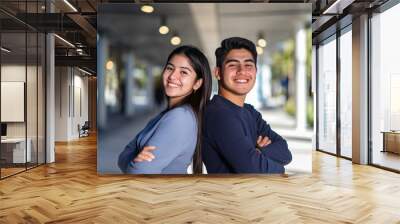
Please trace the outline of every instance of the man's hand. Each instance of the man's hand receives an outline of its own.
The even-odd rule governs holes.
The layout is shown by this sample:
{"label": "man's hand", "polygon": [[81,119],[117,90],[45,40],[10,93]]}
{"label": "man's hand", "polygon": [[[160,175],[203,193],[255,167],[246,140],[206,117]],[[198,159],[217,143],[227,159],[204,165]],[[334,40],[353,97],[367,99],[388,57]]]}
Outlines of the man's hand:
{"label": "man's hand", "polygon": [[145,146],[141,152],[133,159],[133,162],[139,162],[146,161],[151,162],[155,157],[152,153],[151,151],[157,148],[154,146]]}
{"label": "man's hand", "polygon": [[263,136],[265,137],[259,136],[257,140],[257,141],[256,145],[257,149],[262,149],[260,148],[265,147],[272,143],[272,141],[267,137],[269,136]]}

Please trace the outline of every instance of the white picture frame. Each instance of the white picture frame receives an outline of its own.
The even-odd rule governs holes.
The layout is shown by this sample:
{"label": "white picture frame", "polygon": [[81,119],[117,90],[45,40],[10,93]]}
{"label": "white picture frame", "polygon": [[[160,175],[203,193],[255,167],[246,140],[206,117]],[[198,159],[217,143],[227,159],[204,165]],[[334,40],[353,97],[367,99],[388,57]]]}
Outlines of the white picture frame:
{"label": "white picture frame", "polygon": [[25,122],[24,115],[25,109],[24,105],[25,99],[25,82],[21,82],[17,81],[13,82],[7,81],[2,81],[1,84],[1,122]]}

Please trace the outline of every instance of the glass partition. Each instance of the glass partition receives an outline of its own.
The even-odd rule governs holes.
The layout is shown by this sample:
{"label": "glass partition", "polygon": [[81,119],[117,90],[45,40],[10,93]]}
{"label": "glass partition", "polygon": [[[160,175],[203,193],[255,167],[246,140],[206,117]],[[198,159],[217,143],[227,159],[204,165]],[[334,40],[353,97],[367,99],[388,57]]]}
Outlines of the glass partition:
{"label": "glass partition", "polygon": [[26,59],[27,61],[26,34],[24,30],[20,32],[2,32],[1,37],[1,80],[1,104],[0,108],[1,112],[2,133],[1,148],[1,175],[4,177],[26,170],[26,159],[30,157],[30,151],[27,151],[27,145],[26,136],[27,132],[26,117],[26,78],[27,72]]}
{"label": "glass partition", "polygon": [[[1,115],[1,133],[2,137],[0,147],[0,178],[4,178],[11,175],[21,172],[45,162],[45,71],[44,67],[45,63],[45,35],[33,27],[18,20],[11,15],[0,12],[0,35],[1,55],[0,59],[1,103],[0,107]],[[16,10],[17,16],[23,16],[25,12],[32,13],[39,13],[43,12],[44,1],[37,1],[31,2],[19,1],[18,4],[2,2],[0,6]]]}

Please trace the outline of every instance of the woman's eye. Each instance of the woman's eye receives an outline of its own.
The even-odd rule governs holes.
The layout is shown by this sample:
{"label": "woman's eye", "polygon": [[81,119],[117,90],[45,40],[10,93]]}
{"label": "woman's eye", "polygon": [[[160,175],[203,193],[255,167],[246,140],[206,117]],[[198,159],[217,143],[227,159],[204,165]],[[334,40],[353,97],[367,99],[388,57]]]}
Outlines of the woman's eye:
{"label": "woman's eye", "polygon": [[174,69],[171,67],[166,67],[166,70],[170,71]]}
{"label": "woman's eye", "polygon": [[188,73],[184,71],[182,71],[181,74],[184,75],[188,75]]}

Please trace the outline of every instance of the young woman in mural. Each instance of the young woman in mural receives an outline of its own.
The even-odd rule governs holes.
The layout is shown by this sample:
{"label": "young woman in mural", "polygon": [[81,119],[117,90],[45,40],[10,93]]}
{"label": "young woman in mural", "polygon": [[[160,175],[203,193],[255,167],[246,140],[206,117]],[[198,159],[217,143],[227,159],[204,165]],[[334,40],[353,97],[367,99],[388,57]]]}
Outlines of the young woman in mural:
{"label": "young woman in mural", "polygon": [[123,173],[130,174],[183,174],[187,173],[188,166],[193,162],[193,173],[202,173],[201,144],[202,119],[205,106],[210,97],[211,91],[211,73],[208,61],[202,52],[196,48],[191,46],[181,46],[172,51],[168,58],[162,74],[164,92],[168,100],[168,107],[162,112],[150,121],[142,131],[138,133],[134,139],[128,144],[119,156],[118,164]]}

